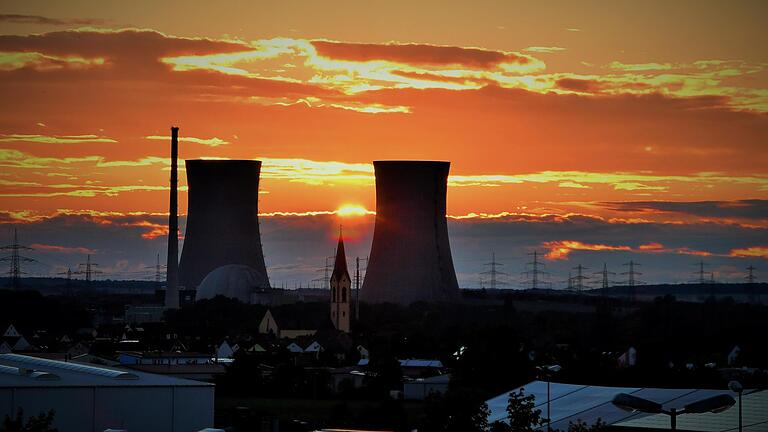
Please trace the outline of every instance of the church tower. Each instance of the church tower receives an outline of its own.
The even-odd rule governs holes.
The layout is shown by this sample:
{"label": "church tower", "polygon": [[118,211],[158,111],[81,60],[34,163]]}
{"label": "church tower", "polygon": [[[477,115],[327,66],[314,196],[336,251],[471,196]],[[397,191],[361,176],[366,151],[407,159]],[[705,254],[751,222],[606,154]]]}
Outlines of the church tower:
{"label": "church tower", "polygon": [[336,329],[348,333],[350,329],[351,280],[348,270],[342,234],[340,229],[339,238],[333,271],[330,280],[330,285],[331,297],[330,301],[331,307],[331,319]]}

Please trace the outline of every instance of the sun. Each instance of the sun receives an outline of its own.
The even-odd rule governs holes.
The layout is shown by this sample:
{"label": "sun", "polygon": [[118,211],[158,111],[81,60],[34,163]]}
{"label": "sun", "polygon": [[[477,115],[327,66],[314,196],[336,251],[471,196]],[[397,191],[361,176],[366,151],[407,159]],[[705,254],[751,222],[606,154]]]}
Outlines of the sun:
{"label": "sun", "polygon": [[352,217],[363,216],[374,213],[370,211],[364,207],[360,205],[354,204],[344,204],[338,208],[335,212],[337,216],[344,217]]}

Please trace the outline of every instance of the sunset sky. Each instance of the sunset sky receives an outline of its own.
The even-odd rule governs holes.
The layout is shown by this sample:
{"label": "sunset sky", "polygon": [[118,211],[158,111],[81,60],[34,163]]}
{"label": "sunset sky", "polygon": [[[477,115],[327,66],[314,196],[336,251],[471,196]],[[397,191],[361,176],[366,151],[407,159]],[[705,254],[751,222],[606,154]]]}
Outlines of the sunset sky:
{"label": "sunset sky", "polygon": [[[768,5],[761,1],[534,2],[382,1],[218,1],[10,1],[0,4],[0,217],[5,245],[12,227],[18,228],[21,242],[36,249],[26,254],[42,262],[26,269],[32,274],[55,274],[84,261],[89,252],[108,277],[147,278],[158,254],[164,257],[168,197],[168,138],[170,125],[181,127],[180,157],[262,160],[261,202],[263,243],[272,284],[291,286],[321,276],[317,270],[333,250],[338,221],[348,227],[348,256],[367,256],[375,207],[373,159],[430,159],[451,161],[448,197],[449,228],[460,285],[475,288],[492,252],[505,264],[510,288],[518,287],[529,251],[543,253],[556,287],[562,287],[571,267],[582,263],[595,272],[605,262],[618,274],[629,259],[640,262],[647,282],[688,282],[702,258],[719,281],[741,281],[747,265],[768,269]],[[186,212],[185,175],[181,172],[180,212]]]}

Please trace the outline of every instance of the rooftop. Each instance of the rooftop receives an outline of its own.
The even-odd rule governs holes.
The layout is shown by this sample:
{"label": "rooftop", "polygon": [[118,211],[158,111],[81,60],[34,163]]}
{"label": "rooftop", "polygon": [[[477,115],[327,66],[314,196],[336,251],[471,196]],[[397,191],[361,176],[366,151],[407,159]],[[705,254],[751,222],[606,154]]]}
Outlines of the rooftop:
{"label": "rooftop", "polygon": [[114,387],[133,386],[142,387],[161,386],[185,387],[207,386],[211,384],[194,381],[111,367],[73,362],[60,361],[15,354],[0,354],[0,388],[39,387]]}
{"label": "rooftop", "polygon": [[[569,422],[580,420],[589,424],[594,424],[598,418],[610,425],[617,427],[654,428],[669,429],[669,417],[665,415],[657,415],[635,412],[628,412],[615,407],[611,402],[614,396],[620,393],[626,393],[660,403],[666,408],[681,408],[687,404],[709,397],[725,393],[737,398],[737,394],[727,390],[707,389],[674,389],[623,387],[609,387],[558,383],[552,382],[550,388],[550,406],[553,430],[567,430]],[[738,408],[734,407],[726,411],[715,414],[688,414],[678,416],[678,430],[710,432],[735,431],[738,427]],[[768,426],[768,391],[755,391],[745,390],[743,394],[744,412],[743,410],[744,431],[764,431]],[[525,395],[533,395],[535,399],[535,408],[542,411],[542,417],[546,418],[547,404],[547,383],[543,381],[535,381],[511,391],[516,392],[522,387]],[[491,414],[489,418],[491,422],[504,418],[509,393],[505,393],[487,401]]]}

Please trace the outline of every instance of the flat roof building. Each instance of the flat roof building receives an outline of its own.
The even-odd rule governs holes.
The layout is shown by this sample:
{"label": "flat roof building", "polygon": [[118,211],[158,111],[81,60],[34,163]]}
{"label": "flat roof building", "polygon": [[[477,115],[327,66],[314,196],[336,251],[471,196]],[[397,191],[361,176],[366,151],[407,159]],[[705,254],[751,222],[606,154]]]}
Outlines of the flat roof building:
{"label": "flat roof building", "polygon": [[78,431],[103,431],[107,429],[152,432],[169,432],[196,431],[213,425],[214,403],[214,386],[207,383],[109,367],[46,359],[14,354],[0,354],[0,418],[14,417],[18,409],[23,409],[25,417],[32,416],[51,410],[55,411],[53,426],[61,432]]}
{"label": "flat roof building", "polygon": [[[580,421],[592,425],[599,419],[607,424],[611,430],[665,430],[670,428],[670,416],[637,412],[627,412],[613,405],[611,401],[618,393],[625,393],[662,404],[665,409],[674,408],[680,409],[690,403],[721,394],[729,394],[735,398],[739,398],[737,394],[728,390],[708,389],[677,389],[626,387],[613,387],[558,383],[552,382],[550,387],[551,430],[568,430],[569,423]],[[713,432],[738,431],[738,407],[732,407],[725,411],[717,413],[685,414],[677,416],[677,429],[683,431]],[[768,430],[768,391],[745,390],[743,394],[743,430],[756,432]],[[535,399],[535,409],[541,410],[542,420],[547,417],[547,383],[543,381],[534,381],[511,391],[516,392],[522,388],[525,395],[533,395]],[[505,419],[509,392],[486,401],[490,411],[489,422]],[[542,425],[538,430],[545,431],[548,426]]]}

